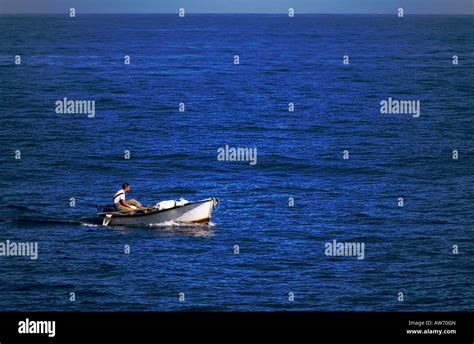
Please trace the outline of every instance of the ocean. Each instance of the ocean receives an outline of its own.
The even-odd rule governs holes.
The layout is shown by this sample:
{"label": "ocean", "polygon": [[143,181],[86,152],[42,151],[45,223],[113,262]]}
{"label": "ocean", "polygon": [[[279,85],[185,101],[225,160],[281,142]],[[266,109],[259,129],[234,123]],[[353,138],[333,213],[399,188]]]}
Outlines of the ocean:
{"label": "ocean", "polygon": [[[474,311],[474,208],[474,114],[474,18],[470,16],[306,15],[186,15],[77,15],[76,19],[63,15],[0,15],[0,242],[37,242],[38,258],[0,255],[0,311]],[[213,196],[221,200],[210,225],[180,226],[161,223],[140,227],[103,227],[95,220],[96,203],[108,203],[124,181],[133,185],[129,196],[149,205],[167,199],[198,200]],[[55,103],[64,99],[96,101],[94,117],[81,113],[57,113]],[[381,100],[414,100],[420,103],[420,116],[409,113],[381,113]],[[226,146],[255,150],[257,162],[218,160],[218,150]],[[364,244],[364,257],[328,255],[327,247],[335,242]]]}

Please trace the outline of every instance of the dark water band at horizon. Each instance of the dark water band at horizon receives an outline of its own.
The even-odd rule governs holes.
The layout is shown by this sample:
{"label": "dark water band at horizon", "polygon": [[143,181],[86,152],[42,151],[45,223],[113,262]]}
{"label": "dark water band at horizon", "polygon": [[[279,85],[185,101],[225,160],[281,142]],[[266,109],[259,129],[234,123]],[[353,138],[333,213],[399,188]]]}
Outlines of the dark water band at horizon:
{"label": "dark water band at horizon", "polygon": [[[0,240],[39,242],[39,258],[35,262],[26,257],[0,257],[0,310],[96,310],[100,311],[193,310],[426,311],[472,311],[474,304],[472,223],[473,219],[473,47],[473,17],[407,16],[403,19],[384,16],[296,16],[293,22],[281,16],[190,16],[183,21],[175,15],[165,16],[82,16],[72,19],[54,16],[0,16],[0,142],[3,148],[0,157]],[[195,200],[217,195],[222,202],[211,227],[102,228],[89,222],[97,202],[106,203],[124,180],[133,184],[132,196],[146,203],[182,197]],[[97,107],[94,120],[82,115],[59,115],[54,112],[55,100],[64,99],[96,99]],[[421,117],[416,119],[406,115],[381,115],[379,101],[390,98],[421,100]],[[258,164],[217,162],[217,149],[226,145],[258,148]],[[324,256],[324,245],[333,240],[365,243],[365,258]],[[132,65],[123,66],[123,55],[130,54]],[[350,66],[342,65],[342,55],[350,55]],[[22,55],[22,66],[14,66],[13,58]],[[178,302],[179,292],[186,292],[186,303]],[[187,105],[184,114],[177,111],[180,101]],[[295,113],[288,113],[288,102],[295,102]],[[341,159],[344,149],[350,150],[350,160]],[[131,151],[131,160],[123,160],[124,149]],[[235,53],[241,58],[239,67],[232,64]],[[405,207],[397,207],[397,197],[404,197]],[[23,153],[20,161],[13,159],[17,148]],[[76,208],[69,208],[69,198],[76,197]],[[459,160],[452,160],[452,150],[459,150]],[[69,302],[69,292],[76,292],[76,302]],[[295,302],[288,302],[288,292],[295,292]],[[454,54],[459,55],[459,66],[451,63]],[[123,254],[124,245],[130,245],[131,255]],[[453,245],[459,245],[459,255],[452,255]],[[398,292],[404,292],[404,302],[397,302]],[[295,198],[295,207],[288,207],[288,198]],[[240,254],[234,255],[234,245],[240,246]]]}

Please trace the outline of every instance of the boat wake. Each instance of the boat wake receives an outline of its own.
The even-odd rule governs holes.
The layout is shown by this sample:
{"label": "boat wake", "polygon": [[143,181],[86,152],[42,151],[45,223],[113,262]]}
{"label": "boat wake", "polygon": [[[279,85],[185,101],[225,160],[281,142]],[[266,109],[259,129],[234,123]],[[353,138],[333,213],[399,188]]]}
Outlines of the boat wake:
{"label": "boat wake", "polygon": [[80,224],[81,226],[90,227],[97,227],[102,226],[102,225],[94,223],[81,222]]}
{"label": "boat wake", "polygon": [[21,212],[25,213],[26,212],[38,213],[40,212],[36,209],[28,207],[23,205],[11,204],[7,204],[7,205],[3,207],[3,208],[7,210],[11,210],[17,212]]}
{"label": "boat wake", "polygon": [[34,224],[55,224],[59,225],[64,224],[73,225],[77,225],[81,223],[79,220],[58,219],[50,218],[2,218],[1,221],[4,222],[22,223],[27,224],[29,223]]}
{"label": "boat wake", "polygon": [[[54,225],[78,225],[89,228],[106,227],[94,218],[85,217],[80,219],[66,219],[44,218],[16,217],[18,218],[0,218],[0,222],[8,222],[38,225],[43,225],[47,224]],[[122,227],[131,227],[154,228],[165,228],[169,227],[174,228],[179,227],[185,229],[190,229],[194,228],[200,230],[209,229],[217,225],[213,222],[207,223],[184,223],[176,222],[171,220],[159,223],[151,223],[147,225],[139,225],[119,226]]]}
{"label": "boat wake", "polygon": [[183,223],[177,222],[170,220],[172,221],[167,221],[159,223],[153,223],[149,224],[149,227],[194,227],[203,228],[214,227],[216,223],[211,222],[207,223]]}
{"label": "boat wake", "polygon": [[[149,226],[140,225],[118,226],[118,227],[131,227],[160,228],[165,228],[170,227],[174,228],[178,227],[187,228],[192,229],[190,228],[203,229],[208,229],[215,226],[216,224],[212,222],[208,223],[198,223],[194,224],[190,223],[181,223],[173,221],[167,221],[160,223],[151,223],[147,225]],[[86,227],[110,227],[110,226],[105,226],[101,224],[97,223],[89,222],[80,222],[80,225]],[[111,226],[116,228],[117,226]]]}

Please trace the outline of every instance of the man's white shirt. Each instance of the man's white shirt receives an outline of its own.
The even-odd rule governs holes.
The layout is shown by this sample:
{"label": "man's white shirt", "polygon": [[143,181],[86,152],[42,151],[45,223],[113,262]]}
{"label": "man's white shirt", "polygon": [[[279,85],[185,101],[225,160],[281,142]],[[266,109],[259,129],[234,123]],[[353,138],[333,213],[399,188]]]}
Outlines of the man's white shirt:
{"label": "man's white shirt", "polygon": [[114,204],[118,203],[122,200],[125,200],[125,191],[122,189],[121,189],[115,193],[113,197]]}

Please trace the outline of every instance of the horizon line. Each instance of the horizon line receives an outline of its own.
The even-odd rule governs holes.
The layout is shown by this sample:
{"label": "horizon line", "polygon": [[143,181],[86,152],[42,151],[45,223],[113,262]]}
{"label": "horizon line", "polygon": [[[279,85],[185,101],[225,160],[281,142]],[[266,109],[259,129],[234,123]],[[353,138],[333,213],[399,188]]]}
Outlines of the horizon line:
{"label": "horizon line", "polygon": [[[192,15],[275,15],[288,16],[288,13],[284,12],[186,12],[185,16]],[[82,14],[89,15],[178,15],[178,12],[104,12],[77,12],[76,8],[76,15],[79,16]],[[308,12],[296,12],[294,16],[295,17],[299,15],[390,15],[397,16],[397,11],[393,12],[373,13],[355,13],[333,12],[320,13]],[[69,17],[68,10],[61,12],[0,12],[0,15],[65,15]],[[474,16],[474,13],[418,13],[404,13],[404,17],[417,15],[436,16]]]}

